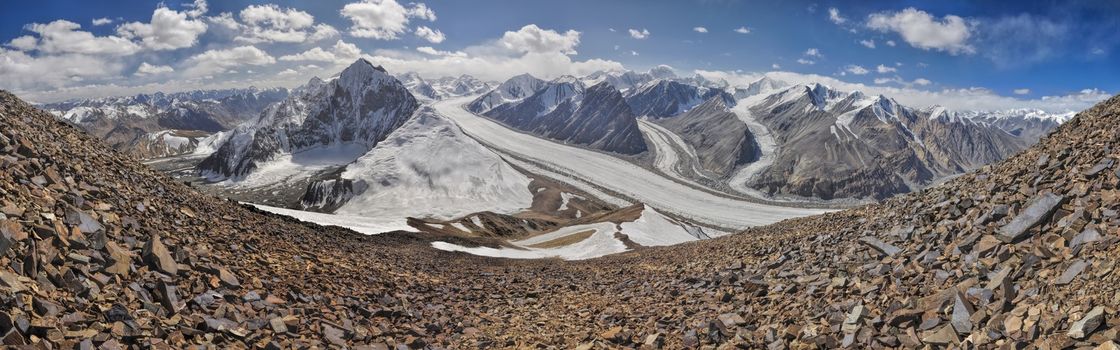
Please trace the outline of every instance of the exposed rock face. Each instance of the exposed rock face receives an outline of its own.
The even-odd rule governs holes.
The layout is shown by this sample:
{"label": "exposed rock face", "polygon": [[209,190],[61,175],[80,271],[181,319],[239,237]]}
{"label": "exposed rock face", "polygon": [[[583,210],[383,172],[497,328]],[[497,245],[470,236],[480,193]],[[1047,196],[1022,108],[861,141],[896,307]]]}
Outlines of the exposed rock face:
{"label": "exposed rock face", "polygon": [[580,81],[567,77],[549,82],[532,95],[519,101],[498,105],[483,114],[514,128],[552,139],[581,145],[600,150],[630,155],[646,152],[647,146],[638,128],[635,116],[620,92],[608,83],[601,83],[586,89]]}
{"label": "exposed rock face", "polygon": [[325,81],[315,78],[306,85],[294,91],[290,97],[266,109],[255,123],[237,128],[223,145],[215,152],[199,164],[198,168],[203,174],[218,178],[242,176],[256,168],[259,163],[272,159],[278,155],[294,153],[317,147],[350,144],[358,144],[369,150],[407,120],[419,106],[418,102],[399,81],[364,59],[360,59],[340,73],[338,77]]}
{"label": "exposed rock face", "polygon": [[[743,233],[677,246],[648,249],[581,262],[549,260],[500,260],[432,250],[424,237],[395,233],[367,236],[336,228],[304,224],[201,194],[105,147],[104,143],[0,91],[0,236],[7,247],[0,252],[0,331],[4,345],[43,348],[311,348],[342,347],[481,348],[536,344],[566,348],[661,346],[727,348],[916,348],[929,347],[1113,348],[1120,328],[1115,307],[1120,251],[1120,177],[1114,164],[1120,147],[1120,97],[1083,112],[1026,151],[994,165],[982,167],[939,186],[856,209],[750,229]],[[1023,214],[1035,197],[1048,193],[1067,198],[1048,217],[1039,219],[1022,238],[1010,243],[995,238],[997,230]],[[156,232],[176,263],[177,273],[169,275],[152,270],[139,253]],[[1094,230],[1102,237],[1071,247],[1067,239]],[[79,227],[97,228],[73,209],[77,208],[102,227],[90,234]],[[1078,273],[1065,284],[1055,283],[1069,271]]]}
{"label": "exposed rock face", "polygon": [[739,120],[736,114],[730,111],[723,98],[716,96],[683,114],[674,117],[661,120],[657,122],[677,134],[696,151],[702,167],[706,170],[725,177],[735,168],[759,160],[760,152],[758,143],[754,136],[743,122]]}
{"label": "exposed rock face", "polygon": [[775,137],[780,149],[772,165],[755,177],[752,186],[772,194],[781,194],[828,199],[847,197],[880,199],[919,188],[939,178],[969,170],[1002,159],[1027,146],[1028,142],[997,127],[963,118],[911,109],[883,96],[869,97],[857,92],[843,93],[818,84],[813,86],[796,86],[767,97],[748,109],[756,119],[767,126]]}
{"label": "exposed rock face", "polygon": [[[192,152],[200,139],[211,133],[231,129],[244,122],[254,119],[267,106],[288,96],[288,89],[259,89],[251,87],[246,89],[211,90],[193,91],[168,94],[160,93],[108,98],[76,100],[42,105],[59,118],[79,126],[88,132],[107,141],[115,149],[131,153],[142,158],[151,158],[176,155]],[[168,134],[175,134],[172,141]]]}
{"label": "exposed rock face", "polygon": [[636,87],[626,92],[627,103],[636,115],[657,118],[671,117],[688,111],[698,105],[713,98],[718,98],[727,106],[735,106],[735,100],[731,95],[721,89],[699,87],[670,80],[659,80]]}

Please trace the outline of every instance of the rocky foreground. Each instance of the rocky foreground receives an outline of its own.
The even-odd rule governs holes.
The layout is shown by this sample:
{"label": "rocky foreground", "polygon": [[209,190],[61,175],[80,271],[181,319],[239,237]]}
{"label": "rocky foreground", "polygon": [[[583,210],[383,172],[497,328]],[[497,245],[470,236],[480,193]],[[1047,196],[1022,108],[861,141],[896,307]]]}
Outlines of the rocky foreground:
{"label": "rocky foreground", "polygon": [[0,94],[0,336],[1,344],[37,348],[182,348],[208,346],[220,348],[417,348],[598,347],[891,348],[941,347],[1114,349],[1120,334],[1120,274],[1116,273],[1120,238],[1120,164],[1120,97],[1086,111],[1024,153],[932,189],[853,210],[785,222],[718,239],[661,248],[652,248],[581,262],[501,260],[432,250],[426,238],[400,233],[365,236],[342,229],[305,224],[195,192],[4,92]]}

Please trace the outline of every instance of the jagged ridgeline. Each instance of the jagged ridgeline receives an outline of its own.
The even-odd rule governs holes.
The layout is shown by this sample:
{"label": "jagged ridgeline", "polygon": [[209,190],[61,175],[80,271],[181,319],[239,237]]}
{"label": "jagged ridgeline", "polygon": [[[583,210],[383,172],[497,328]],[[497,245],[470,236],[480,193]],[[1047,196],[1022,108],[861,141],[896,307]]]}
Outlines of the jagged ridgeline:
{"label": "jagged ridgeline", "polygon": [[1114,348],[1120,327],[1116,306],[1120,282],[1115,266],[1120,255],[1117,149],[1120,144],[1120,98],[1113,98],[1080,114],[1024,152],[932,188],[852,210],[787,221],[715,239],[667,247],[645,249],[588,261],[500,260],[432,250],[425,240],[399,233],[370,236],[292,221],[200,194],[109,149],[105,144],[6,93],[0,93],[0,284],[0,331],[4,345],[49,348],[187,347],[206,344],[221,348],[372,347],[513,347],[532,343],[570,347],[654,347],[837,348],[1000,347],[1023,348]]}

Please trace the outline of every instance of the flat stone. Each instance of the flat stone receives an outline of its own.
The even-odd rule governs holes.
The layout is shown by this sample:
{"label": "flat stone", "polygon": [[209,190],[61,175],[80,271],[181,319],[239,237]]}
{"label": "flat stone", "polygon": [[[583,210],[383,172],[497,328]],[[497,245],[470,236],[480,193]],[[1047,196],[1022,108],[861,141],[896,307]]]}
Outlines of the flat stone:
{"label": "flat stone", "polygon": [[1011,220],[1011,222],[999,229],[997,238],[1005,242],[1012,242],[1021,237],[1031,229],[1049,218],[1060,205],[1063,201],[1065,197],[1048,192],[1035,198],[1028,207]]}
{"label": "flat stone", "polygon": [[1074,237],[1070,242],[1070,249],[1076,249],[1082,245],[1087,243],[1096,242],[1102,238],[1099,232],[1092,228],[1087,228]]}
{"label": "flat stone", "polygon": [[725,313],[718,316],[719,321],[726,327],[734,327],[746,323],[746,322],[739,314],[735,313]]}
{"label": "flat stone", "polygon": [[1073,324],[1067,333],[1068,336],[1075,339],[1083,339],[1096,330],[1104,321],[1104,306],[1097,306],[1090,311],[1078,321]]}
{"label": "flat stone", "polygon": [[1055,284],[1060,285],[1065,285],[1070,283],[1082,273],[1089,265],[1086,261],[1082,260],[1076,260],[1062,273],[1056,281]]}
{"label": "flat stone", "polygon": [[902,251],[900,248],[884,242],[874,237],[869,236],[865,236],[858,239],[862,242],[880,252],[888,256],[892,256],[892,257]]}
{"label": "flat stone", "polygon": [[973,327],[971,320],[971,316],[975,311],[973,305],[959,292],[954,294],[954,305],[950,320],[950,322],[954,329],[960,334],[967,334],[971,332]]}
{"label": "flat stone", "polygon": [[178,273],[178,266],[176,262],[168,249],[161,241],[159,235],[152,235],[142,250],[142,256],[144,260],[151,268],[169,275],[173,276]]}
{"label": "flat stone", "polygon": [[943,345],[956,344],[960,342],[956,331],[954,330],[952,325],[946,325],[935,331],[929,332],[921,339],[922,342],[930,344]]}

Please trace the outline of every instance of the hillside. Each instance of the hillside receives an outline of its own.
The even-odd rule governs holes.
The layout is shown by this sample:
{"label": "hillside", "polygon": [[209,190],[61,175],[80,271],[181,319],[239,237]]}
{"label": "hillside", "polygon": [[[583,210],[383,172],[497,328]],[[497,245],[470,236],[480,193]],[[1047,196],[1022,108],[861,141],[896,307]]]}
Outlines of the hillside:
{"label": "hillside", "polygon": [[0,93],[0,193],[4,193],[0,208],[0,290],[0,329],[3,344],[51,343],[53,348],[147,346],[172,349],[211,343],[220,348],[277,348],[337,346],[482,348],[487,347],[688,347],[737,344],[747,348],[938,347],[968,343],[985,347],[1114,348],[1120,329],[1115,308],[1120,279],[1114,271],[1119,251],[1115,149],[1120,143],[1120,97],[1083,112],[1027,151],[933,188],[853,210],[783,222],[716,239],[659,248],[651,248],[579,262],[491,259],[432,250],[428,241],[445,238],[394,233],[366,236],[344,230],[300,223],[198,193],[109,149],[105,144],[5,93]]}

